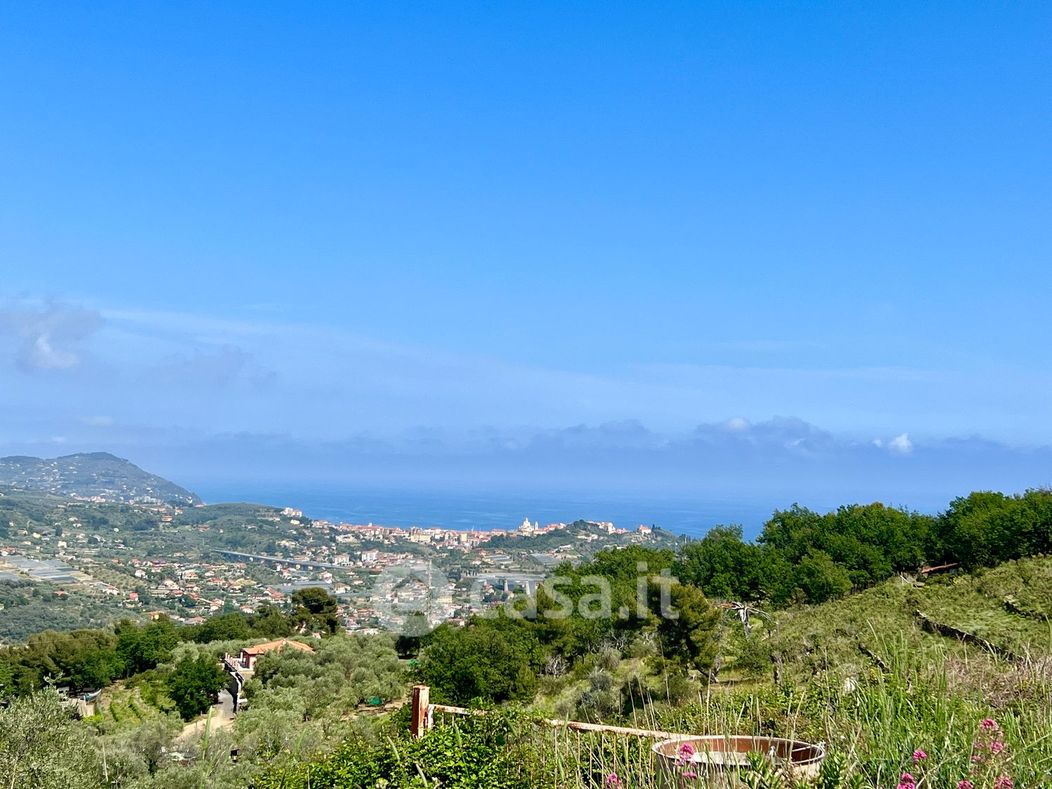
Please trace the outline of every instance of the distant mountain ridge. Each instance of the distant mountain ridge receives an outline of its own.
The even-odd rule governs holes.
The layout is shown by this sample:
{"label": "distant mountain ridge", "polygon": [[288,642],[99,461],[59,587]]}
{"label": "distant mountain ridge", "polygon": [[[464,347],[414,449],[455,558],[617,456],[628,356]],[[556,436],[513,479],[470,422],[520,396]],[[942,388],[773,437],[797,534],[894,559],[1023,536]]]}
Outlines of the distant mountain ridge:
{"label": "distant mountain ridge", "polygon": [[145,471],[127,460],[104,452],[74,454],[49,459],[26,456],[11,456],[0,458],[0,484],[22,489],[43,491],[61,496],[87,498],[97,497],[109,501],[130,503],[171,502],[186,505],[200,504],[201,500],[197,495],[168,480]]}

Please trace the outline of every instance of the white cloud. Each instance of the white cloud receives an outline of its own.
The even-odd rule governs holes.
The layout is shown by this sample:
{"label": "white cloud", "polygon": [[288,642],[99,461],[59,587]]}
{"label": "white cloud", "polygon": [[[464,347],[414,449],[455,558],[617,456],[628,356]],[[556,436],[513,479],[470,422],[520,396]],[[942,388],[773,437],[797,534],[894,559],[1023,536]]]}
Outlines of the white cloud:
{"label": "white cloud", "polygon": [[24,372],[68,370],[77,366],[82,361],[81,342],[101,328],[103,323],[102,317],[97,311],[74,305],[52,303],[40,304],[18,304],[0,309],[0,333],[16,338],[15,363]]}
{"label": "white cloud", "polygon": [[888,451],[897,454],[908,454],[913,451],[913,443],[910,439],[909,432],[899,433],[900,434],[888,442]]}
{"label": "white cloud", "polygon": [[45,370],[52,369],[70,369],[78,364],[79,358],[75,353],[54,347],[51,336],[48,332],[39,334],[23,347],[19,359],[23,367]]}
{"label": "white cloud", "polygon": [[[7,412],[61,413],[67,420],[98,413],[115,415],[121,424],[194,425],[203,430],[279,431],[307,438],[325,438],[336,428],[350,432],[365,429],[387,434],[418,424],[467,431],[486,424],[506,429],[518,425],[557,430],[566,425],[618,423],[635,418],[668,436],[689,431],[700,421],[734,416],[710,427],[721,435],[754,444],[776,438],[798,450],[826,446],[828,440],[815,434],[802,441],[797,431],[763,424],[766,414],[789,413],[839,434],[882,436],[881,453],[915,456],[911,440],[890,443],[906,424],[924,424],[927,436],[985,433],[1009,442],[1021,440],[988,404],[1026,397],[1018,411],[1036,415],[1044,405],[1037,393],[1046,391],[1052,379],[1046,372],[986,376],[981,382],[954,370],[875,367],[798,368],[779,358],[770,366],[727,363],[639,364],[632,360],[573,370],[521,358],[483,355],[469,348],[454,349],[378,339],[338,326],[294,320],[113,309],[97,304],[104,326],[86,343],[53,330],[47,304],[37,299],[12,312],[0,301],[0,377],[7,355],[38,375],[5,379]],[[1026,441],[1052,442],[1047,429]],[[79,365],[99,374],[69,376]],[[203,393],[221,390],[227,396],[211,400]]]}

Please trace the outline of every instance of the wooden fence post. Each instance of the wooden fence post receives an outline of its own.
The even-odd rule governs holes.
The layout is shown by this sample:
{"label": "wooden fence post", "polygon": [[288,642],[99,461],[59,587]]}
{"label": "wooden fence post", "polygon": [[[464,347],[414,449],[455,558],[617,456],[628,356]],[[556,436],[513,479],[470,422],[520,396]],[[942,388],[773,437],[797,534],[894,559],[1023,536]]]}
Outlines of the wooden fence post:
{"label": "wooden fence post", "polygon": [[423,685],[415,685],[412,690],[412,706],[411,733],[414,738],[423,737],[430,725],[429,710],[429,686]]}

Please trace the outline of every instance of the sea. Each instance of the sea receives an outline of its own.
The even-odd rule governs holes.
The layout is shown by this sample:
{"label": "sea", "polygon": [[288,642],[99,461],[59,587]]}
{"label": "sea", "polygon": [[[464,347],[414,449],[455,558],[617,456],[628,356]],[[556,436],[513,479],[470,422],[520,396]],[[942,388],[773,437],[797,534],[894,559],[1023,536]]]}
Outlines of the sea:
{"label": "sea", "polygon": [[700,537],[715,525],[740,525],[746,538],[755,537],[776,508],[785,506],[784,502],[692,500],[642,496],[578,496],[562,493],[444,492],[409,490],[369,490],[253,484],[221,484],[204,482],[190,487],[208,503],[231,502],[252,502],[302,510],[308,517],[336,522],[361,523],[406,527],[436,527],[465,530],[513,529],[525,519],[543,524],[581,519],[612,522],[617,526],[631,529],[641,525],[656,526],[681,535]]}

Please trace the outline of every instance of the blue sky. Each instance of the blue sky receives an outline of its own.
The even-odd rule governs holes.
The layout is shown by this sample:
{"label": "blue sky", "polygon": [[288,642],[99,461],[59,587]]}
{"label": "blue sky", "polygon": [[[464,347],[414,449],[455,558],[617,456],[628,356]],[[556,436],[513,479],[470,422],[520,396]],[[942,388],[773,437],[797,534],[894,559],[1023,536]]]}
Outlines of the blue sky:
{"label": "blue sky", "polygon": [[[926,477],[945,488],[1050,484],[1049,444],[1052,157],[1052,11],[1047,4],[616,4],[257,4],[6,4],[0,41],[0,451],[43,454],[103,447],[178,474],[364,477],[382,451],[390,485],[450,475],[447,484],[475,485],[482,469],[506,469],[486,484],[611,480],[609,457],[654,441],[683,493],[746,444],[778,456],[809,446],[812,474],[797,479],[748,458],[730,465],[736,485],[910,497]],[[552,480],[553,436],[575,441],[583,429],[592,443]],[[697,466],[671,460],[701,425],[707,442]],[[642,480],[641,466],[625,461],[621,475]]]}

